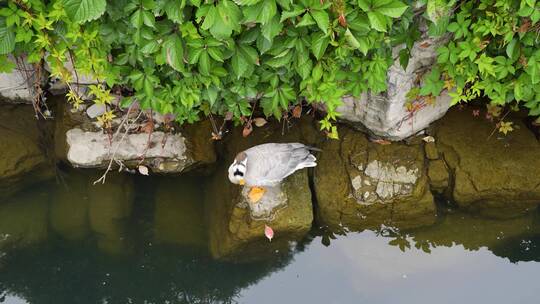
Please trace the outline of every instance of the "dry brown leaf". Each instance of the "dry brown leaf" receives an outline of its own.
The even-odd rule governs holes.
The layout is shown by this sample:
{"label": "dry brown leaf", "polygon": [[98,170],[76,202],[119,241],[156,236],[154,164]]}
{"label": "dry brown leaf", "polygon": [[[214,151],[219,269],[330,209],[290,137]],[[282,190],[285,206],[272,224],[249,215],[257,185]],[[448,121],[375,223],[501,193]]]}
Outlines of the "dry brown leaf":
{"label": "dry brown leaf", "polygon": [[154,129],[154,125],[153,121],[148,121],[141,127],[141,131],[142,131],[149,134],[150,133],[152,133]]}
{"label": "dry brown leaf", "polygon": [[296,118],[300,118],[302,113],[302,107],[300,105],[296,105],[293,110],[292,112],[292,116]]}
{"label": "dry brown leaf", "polygon": [[256,117],[258,118],[254,118],[253,121],[254,125],[258,127],[261,127],[267,124],[267,120],[266,119],[261,117]]}
{"label": "dry brown leaf", "polygon": [[244,127],[243,131],[242,132],[243,137],[246,137],[250,135],[253,130],[253,128],[251,124],[251,122],[248,122]]}
{"label": "dry brown leaf", "polygon": [[390,145],[391,143],[390,141],[382,139],[374,139],[376,140],[372,140],[372,142],[382,145]]}

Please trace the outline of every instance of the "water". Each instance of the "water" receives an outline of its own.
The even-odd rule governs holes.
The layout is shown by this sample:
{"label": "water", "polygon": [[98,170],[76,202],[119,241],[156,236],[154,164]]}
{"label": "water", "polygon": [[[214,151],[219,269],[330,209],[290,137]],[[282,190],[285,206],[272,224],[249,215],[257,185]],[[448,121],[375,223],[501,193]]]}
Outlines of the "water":
{"label": "water", "polygon": [[445,209],[434,226],[400,232],[388,226],[372,231],[332,233],[321,228],[314,227],[308,236],[277,251],[268,241],[261,244],[261,259],[243,259],[242,254],[229,262],[215,259],[209,249],[208,212],[215,212],[201,194],[208,190],[205,177],[162,178],[156,177],[120,177],[111,175],[105,186],[91,186],[101,172],[72,171],[59,174],[58,182],[52,182],[28,189],[0,205],[0,302],[5,303],[439,303],[538,303],[538,284],[540,277],[540,212],[535,211],[523,217],[506,220],[491,220]]}

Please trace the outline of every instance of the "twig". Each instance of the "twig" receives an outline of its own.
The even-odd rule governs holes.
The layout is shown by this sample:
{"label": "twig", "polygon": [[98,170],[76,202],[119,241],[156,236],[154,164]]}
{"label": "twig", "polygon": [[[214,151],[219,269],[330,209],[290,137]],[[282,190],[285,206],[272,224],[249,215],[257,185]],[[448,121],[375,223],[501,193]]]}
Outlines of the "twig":
{"label": "twig", "polygon": [[[100,182],[103,184],[105,183],[106,177],[108,173],[112,168],[112,165],[115,160],[115,156],[121,144],[124,140],[131,128],[128,126],[125,131],[122,135],[122,136],[110,158],[110,160],[107,168],[103,175],[100,178],[93,182],[94,185]],[[132,103],[128,109],[124,119],[123,120],[120,124],[117,130],[113,136],[113,139],[110,147],[109,148],[109,155],[111,155],[110,153],[110,149],[114,143],[114,139],[116,139],[119,133],[122,128],[126,123],[129,117],[129,114],[132,108],[135,103]],[[138,115],[135,119],[134,121],[137,121],[140,117],[143,111],[140,111]]]}

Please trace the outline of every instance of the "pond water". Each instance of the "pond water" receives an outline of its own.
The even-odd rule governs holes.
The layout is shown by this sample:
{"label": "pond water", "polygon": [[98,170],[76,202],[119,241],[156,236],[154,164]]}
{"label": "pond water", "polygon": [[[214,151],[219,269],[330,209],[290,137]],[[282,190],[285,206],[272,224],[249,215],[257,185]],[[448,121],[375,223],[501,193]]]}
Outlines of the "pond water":
{"label": "pond water", "polygon": [[435,225],[407,231],[399,231],[390,227],[358,232],[341,231],[332,233],[316,225],[301,241],[289,243],[284,249],[275,249],[267,242],[261,243],[259,250],[266,253],[259,259],[243,259],[241,253],[237,258],[225,261],[214,258],[208,248],[209,230],[206,215],[213,210],[203,197],[207,187],[205,178],[195,176],[174,178],[110,176],[102,187],[91,184],[102,172],[58,171],[57,180],[24,191],[0,204],[0,303],[439,303],[538,303],[540,275],[540,214],[537,210],[523,217],[501,220],[479,218],[443,207]]}

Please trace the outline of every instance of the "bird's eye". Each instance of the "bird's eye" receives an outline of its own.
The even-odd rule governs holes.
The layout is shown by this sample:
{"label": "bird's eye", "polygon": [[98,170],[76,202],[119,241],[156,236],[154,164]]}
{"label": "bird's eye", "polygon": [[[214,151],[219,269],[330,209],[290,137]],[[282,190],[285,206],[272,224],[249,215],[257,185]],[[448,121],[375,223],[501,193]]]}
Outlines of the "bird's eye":
{"label": "bird's eye", "polygon": [[234,173],[234,176],[242,176],[243,178],[244,174],[244,173],[238,170],[237,169]]}

